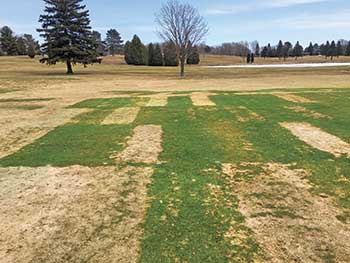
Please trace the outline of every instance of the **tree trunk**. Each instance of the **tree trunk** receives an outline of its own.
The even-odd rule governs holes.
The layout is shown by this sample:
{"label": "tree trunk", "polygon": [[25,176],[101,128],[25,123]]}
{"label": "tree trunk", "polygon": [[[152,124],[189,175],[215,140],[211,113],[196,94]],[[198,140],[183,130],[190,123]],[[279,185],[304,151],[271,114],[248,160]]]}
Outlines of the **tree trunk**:
{"label": "tree trunk", "polygon": [[185,76],[185,58],[183,57],[180,58],[181,70],[180,77],[183,79]]}
{"label": "tree trunk", "polygon": [[67,74],[73,74],[73,72],[72,65],[70,60],[68,60],[66,61],[67,69]]}

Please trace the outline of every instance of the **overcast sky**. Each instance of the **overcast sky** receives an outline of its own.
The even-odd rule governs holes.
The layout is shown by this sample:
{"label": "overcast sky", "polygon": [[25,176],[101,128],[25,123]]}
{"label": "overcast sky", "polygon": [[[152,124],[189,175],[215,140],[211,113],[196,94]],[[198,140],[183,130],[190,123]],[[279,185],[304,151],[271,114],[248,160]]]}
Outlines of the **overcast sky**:
{"label": "overcast sky", "polygon": [[[205,41],[212,46],[224,42],[234,42],[244,40],[250,41],[257,40],[264,45],[268,43],[277,44],[278,40],[295,42],[299,39],[303,45],[309,42],[323,42],[327,40],[350,39],[350,0],[345,0],[231,0],[190,0],[186,2],[195,6],[206,19],[211,29]],[[87,0],[83,1],[89,9],[93,28],[104,34],[109,28],[116,28],[122,35],[123,39],[127,40],[131,38],[133,34],[138,34],[145,43],[159,41],[156,31],[155,15],[165,1],[161,0]],[[0,26],[9,25],[17,34],[30,33],[37,36],[35,29],[39,27],[38,18],[44,7],[44,2],[40,0],[1,0],[0,15]]]}

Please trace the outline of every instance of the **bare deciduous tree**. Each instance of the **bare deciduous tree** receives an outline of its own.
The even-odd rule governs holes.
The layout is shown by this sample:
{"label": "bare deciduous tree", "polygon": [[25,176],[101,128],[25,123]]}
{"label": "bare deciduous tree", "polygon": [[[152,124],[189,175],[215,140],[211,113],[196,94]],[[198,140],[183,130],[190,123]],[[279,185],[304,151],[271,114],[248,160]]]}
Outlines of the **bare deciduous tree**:
{"label": "bare deciduous tree", "polygon": [[180,3],[176,0],[170,0],[165,4],[163,5],[156,17],[156,21],[159,27],[158,34],[166,41],[170,41],[174,43],[176,47],[179,60],[180,60],[181,70],[181,78],[185,77],[185,63],[192,46],[198,44],[208,32],[208,28],[207,24],[196,8],[188,4],[184,4]]}

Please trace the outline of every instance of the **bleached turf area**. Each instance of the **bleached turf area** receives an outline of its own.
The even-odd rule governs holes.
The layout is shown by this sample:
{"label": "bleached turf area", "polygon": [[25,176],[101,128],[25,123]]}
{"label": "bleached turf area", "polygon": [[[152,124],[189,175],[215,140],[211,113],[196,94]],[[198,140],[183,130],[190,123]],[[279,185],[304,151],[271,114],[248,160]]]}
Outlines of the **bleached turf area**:
{"label": "bleached turf area", "polygon": [[322,67],[331,67],[346,66],[350,66],[350,63],[300,63],[298,64],[269,64],[249,65],[235,65],[215,66],[207,66],[207,68],[303,68]]}

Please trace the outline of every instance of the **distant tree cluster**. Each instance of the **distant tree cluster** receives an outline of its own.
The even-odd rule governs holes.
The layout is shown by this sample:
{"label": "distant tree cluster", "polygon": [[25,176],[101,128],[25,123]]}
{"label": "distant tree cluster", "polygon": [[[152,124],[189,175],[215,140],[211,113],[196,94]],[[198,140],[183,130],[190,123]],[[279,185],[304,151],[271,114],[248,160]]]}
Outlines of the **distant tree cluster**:
{"label": "distant tree cluster", "polygon": [[13,56],[20,56],[27,55],[32,58],[41,53],[40,52],[40,47],[39,42],[34,39],[32,35],[28,34],[20,35],[19,36],[15,35],[11,28],[7,26],[3,26],[5,27],[0,28],[0,55]]}
{"label": "distant tree cluster", "polygon": [[[177,52],[176,45],[170,41],[162,44],[156,43],[158,44],[151,43],[147,46],[144,45],[139,37],[135,35],[132,40],[125,43],[124,51],[125,59],[126,63],[130,65],[137,65],[160,66],[179,66],[179,58]],[[187,58],[187,64],[200,64],[200,57],[198,49],[195,45],[194,47],[191,47],[189,54]]]}
{"label": "distant tree cluster", "polygon": [[272,57],[286,60],[288,58],[292,57],[296,59],[303,56],[324,56],[332,60],[336,57],[343,56],[350,56],[350,41],[343,40],[335,41],[328,41],[325,43],[320,45],[316,43],[315,44],[311,43],[305,48],[301,45],[299,41],[294,45],[290,42],[283,42],[281,39],[276,46],[272,46],[271,44],[261,47],[257,41],[253,41],[252,43],[245,42],[231,43],[224,43],[219,46],[213,47],[203,44],[199,45],[199,52],[203,54],[211,54],[220,55],[239,56],[246,58],[250,54],[254,54],[255,57],[264,57],[262,58]]}
{"label": "distant tree cluster", "polygon": [[240,56],[244,58],[251,52],[250,48],[249,47],[249,43],[247,42],[241,41],[243,42],[238,42],[224,43],[219,46],[213,47],[208,46],[204,44],[199,45],[199,47],[200,53],[204,53],[216,55],[217,55]]}

